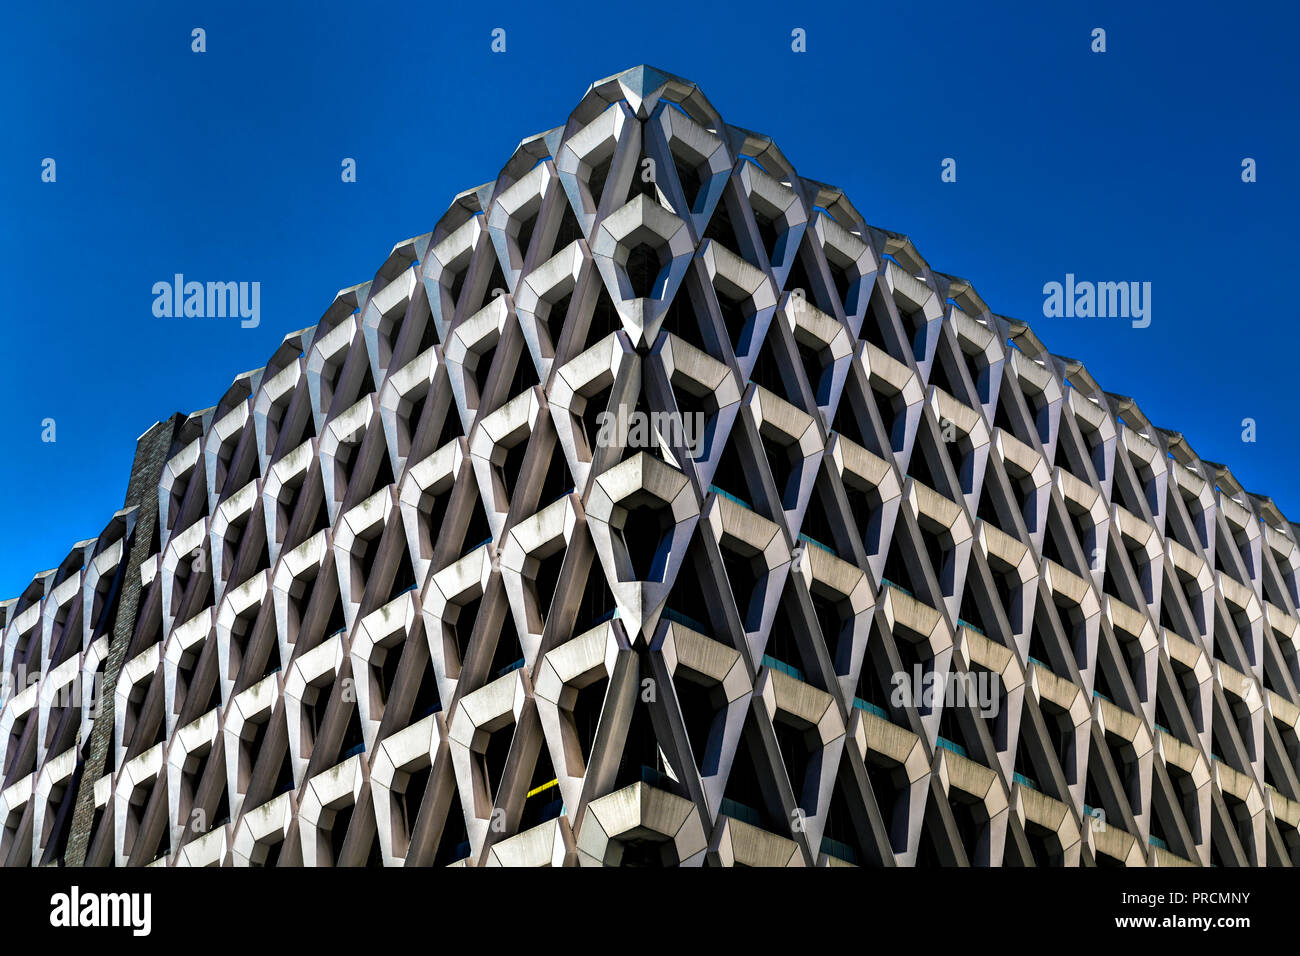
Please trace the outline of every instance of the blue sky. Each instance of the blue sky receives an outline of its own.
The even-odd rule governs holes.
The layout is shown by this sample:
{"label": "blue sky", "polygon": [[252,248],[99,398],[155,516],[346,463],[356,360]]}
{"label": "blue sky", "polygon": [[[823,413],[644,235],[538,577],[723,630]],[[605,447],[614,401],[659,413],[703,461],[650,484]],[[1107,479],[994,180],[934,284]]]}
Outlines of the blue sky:
{"label": "blue sky", "polygon": [[[285,333],[315,323],[338,289],[369,279],[395,242],[430,230],[456,192],[492,179],[522,137],[562,124],[591,81],[644,62],[696,81],[728,122],[772,135],[802,175],[841,186],[871,224],[909,234],[933,268],[969,278],[994,311],[1027,320],[1052,351],[1082,359],[1106,390],[1133,395],[1155,424],[1182,430],[1202,457],[1228,463],[1242,482],[1300,521],[1300,487],[1294,469],[1300,424],[1288,395],[1300,337],[1289,302],[1297,250],[1295,6],[1079,4],[780,4],[761,1],[742,6],[677,3],[607,5],[555,15],[539,4],[419,4],[369,9],[363,4],[31,4],[8,12],[0,40],[0,263],[6,291],[0,411],[0,598],[13,595],[121,508],[135,439],[157,419],[213,405],[237,373],[263,365]],[[179,272],[196,279],[261,281],[261,325],[244,330],[236,320],[154,318],[152,285]],[[1152,282],[1152,326],[1135,330],[1123,319],[1043,318],[1043,285],[1070,272],[1082,279]],[[357,158],[358,182],[340,182],[342,157]],[[1090,52],[1092,28],[1107,29],[1107,53]],[[191,53],[191,28],[207,30],[207,53]],[[1242,158],[1258,161],[1258,183],[1241,182]],[[957,159],[957,183],[939,181],[944,157]],[[807,30],[807,53],[791,52],[791,29]],[[507,53],[490,52],[494,27],[507,30]],[[43,158],[57,160],[57,182],[41,183]],[[1256,419],[1257,443],[1242,442],[1242,418]],[[56,420],[56,442],[40,441],[44,418]]]}

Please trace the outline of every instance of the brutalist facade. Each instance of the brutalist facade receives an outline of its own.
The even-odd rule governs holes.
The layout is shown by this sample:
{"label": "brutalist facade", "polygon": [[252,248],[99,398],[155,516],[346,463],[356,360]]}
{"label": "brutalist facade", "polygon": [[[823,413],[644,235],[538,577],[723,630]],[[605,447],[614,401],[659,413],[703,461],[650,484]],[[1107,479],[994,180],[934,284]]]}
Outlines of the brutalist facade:
{"label": "brutalist facade", "polygon": [[1275,507],[1144,416],[1132,399],[1103,391],[1079,361],[1050,354],[1025,324],[993,314],[966,280],[934,271],[906,237],[869,226],[838,189],[799,176],[770,138],[726,124],[695,85],[643,66],[592,85],[564,126],[523,141],[495,181],[459,195],[431,233],[397,245],[372,281],[340,292],[317,326],[290,334],[264,368],[239,376],[214,407],[157,424],[141,439],[125,510],[0,609],[6,682],[0,719],[0,859],[7,865],[1112,865],[1288,865],[1300,859],[1298,532]]}

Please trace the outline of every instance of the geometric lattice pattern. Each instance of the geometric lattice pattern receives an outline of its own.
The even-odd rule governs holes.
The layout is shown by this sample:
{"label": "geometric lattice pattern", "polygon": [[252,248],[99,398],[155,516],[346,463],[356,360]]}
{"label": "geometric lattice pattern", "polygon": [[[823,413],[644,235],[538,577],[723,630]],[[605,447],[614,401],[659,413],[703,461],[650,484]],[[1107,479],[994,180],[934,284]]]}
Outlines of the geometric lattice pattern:
{"label": "geometric lattice pattern", "polygon": [[[7,690],[0,699],[0,861],[12,866],[62,863],[72,848],[91,865],[1289,865],[1300,860],[1298,532],[1271,503],[1146,419],[1132,399],[1102,391],[1079,361],[1050,354],[1025,324],[991,313],[968,281],[932,270],[906,237],[867,225],[839,189],[800,177],[770,138],[725,124],[695,85],[642,66],[592,85],[564,126],[523,141],[495,180],[458,196],[431,233],[399,244],[371,281],[341,292],[316,326],[289,335],[264,368],[240,376],[215,406],[180,419],[157,488],[157,530],[136,576],[126,561],[143,511],[131,506],[0,609]],[[114,650],[116,608],[124,592],[138,596],[103,705],[95,688]],[[602,441],[606,411],[651,426]],[[988,699],[949,699],[952,687],[992,689]],[[87,754],[103,738],[102,774]]]}

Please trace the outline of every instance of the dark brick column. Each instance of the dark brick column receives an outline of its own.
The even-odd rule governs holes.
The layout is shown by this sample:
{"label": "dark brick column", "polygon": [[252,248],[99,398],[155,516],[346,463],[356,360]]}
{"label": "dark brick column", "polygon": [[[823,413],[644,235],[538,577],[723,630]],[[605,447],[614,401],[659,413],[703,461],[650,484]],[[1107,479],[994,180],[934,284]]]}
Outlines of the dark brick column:
{"label": "dark brick column", "polygon": [[136,622],[141,591],[140,568],[148,558],[158,515],[159,480],[182,416],[174,415],[166,421],[157,423],[138,440],[124,507],[136,509],[136,518],[122,586],[117,605],[98,714],[92,726],[90,741],[82,767],[65,859],[67,866],[84,866],[91,836],[90,829],[94,814],[94,786],[103,774],[112,737],[113,707],[118,679]]}

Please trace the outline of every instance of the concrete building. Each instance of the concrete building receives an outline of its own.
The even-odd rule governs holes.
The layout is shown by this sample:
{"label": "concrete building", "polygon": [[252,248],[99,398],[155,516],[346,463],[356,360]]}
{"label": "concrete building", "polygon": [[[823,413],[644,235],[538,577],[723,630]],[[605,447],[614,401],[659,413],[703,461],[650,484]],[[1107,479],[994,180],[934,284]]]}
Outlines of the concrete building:
{"label": "concrete building", "polygon": [[211,408],[159,422],[141,437],[123,511],[0,608],[6,688],[0,689],[0,860],[9,866],[568,865],[1289,865],[1300,860],[1298,530],[1273,505],[1144,416],[1133,399],[1104,391],[1079,361],[1050,354],[1026,324],[992,313],[968,281],[933,270],[907,237],[870,226],[839,189],[800,176],[769,137],[726,124],[693,83],[641,66],[592,85],[564,125],[523,141],[494,180],[459,195],[430,233],[398,244],[371,281],[340,291],[317,325],[288,335],[263,368],[239,376]]}

